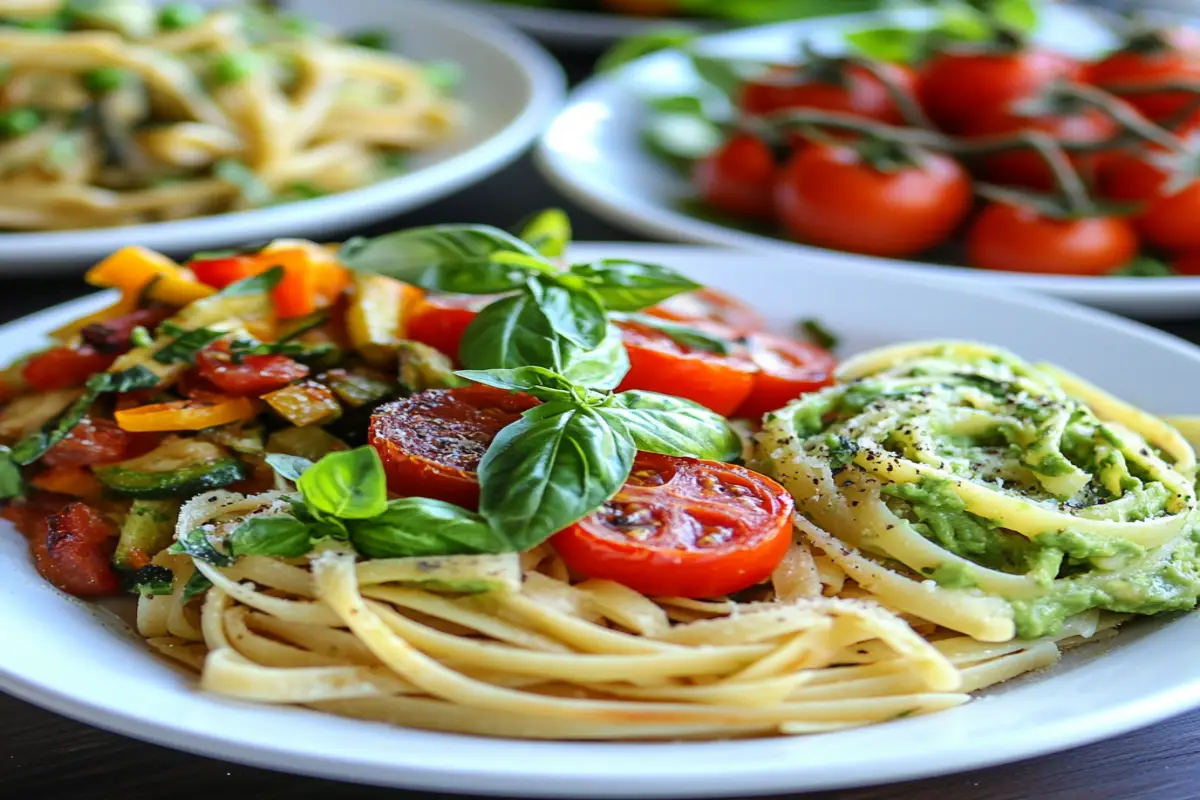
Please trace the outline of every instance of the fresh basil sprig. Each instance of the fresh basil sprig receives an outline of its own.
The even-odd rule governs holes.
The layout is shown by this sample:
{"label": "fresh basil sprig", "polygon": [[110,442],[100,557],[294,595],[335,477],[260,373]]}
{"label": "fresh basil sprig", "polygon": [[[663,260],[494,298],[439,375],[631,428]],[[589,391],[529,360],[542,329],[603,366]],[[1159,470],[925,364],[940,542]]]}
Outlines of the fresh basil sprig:
{"label": "fresh basil sprig", "polygon": [[572,230],[569,218],[566,213],[559,209],[549,209],[535,214],[518,226],[518,237],[536,250],[540,255],[555,258],[563,256],[572,238]]}
{"label": "fresh basil sprig", "polygon": [[[205,328],[178,332],[174,338],[154,353],[153,358],[156,362],[167,365],[178,363],[193,363],[198,353],[210,344],[223,336],[226,332]],[[172,330],[166,329],[168,333]]]}

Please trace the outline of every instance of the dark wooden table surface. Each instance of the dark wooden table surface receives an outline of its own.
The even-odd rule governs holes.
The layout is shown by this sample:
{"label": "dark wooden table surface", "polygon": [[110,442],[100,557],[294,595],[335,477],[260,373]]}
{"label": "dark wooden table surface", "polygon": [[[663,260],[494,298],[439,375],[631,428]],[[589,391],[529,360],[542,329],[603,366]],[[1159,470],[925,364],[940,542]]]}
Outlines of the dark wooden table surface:
{"label": "dark wooden table surface", "polygon": [[[70,797],[139,800],[239,796],[296,800],[336,797],[348,800],[435,800],[451,796],[353,786],[284,774],[195,756],[140,742],[87,726],[0,694],[0,798]],[[911,800],[966,798],[974,800],[1025,800],[1047,798],[1181,800],[1200,797],[1200,712],[1193,712],[1143,731],[1057,755],[966,774],[862,790],[805,795],[813,800],[877,800],[902,797]],[[478,222],[507,226],[540,207],[557,206],[570,210],[579,240],[630,240],[638,238],[613,227],[564,201],[538,176],[526,158],[485,182],[415,213],[394,220],[376,230],[441,222]],[[0,324],[88,292],[80,279],[25,279],[0,281]],[[1195,318],[1158,325],[1200,344],[1200,308]],[[567,55],[562,58],[573,79],[587,72],[588,59]],[[0,620],[0,647],[4,647],[3,624]]]}

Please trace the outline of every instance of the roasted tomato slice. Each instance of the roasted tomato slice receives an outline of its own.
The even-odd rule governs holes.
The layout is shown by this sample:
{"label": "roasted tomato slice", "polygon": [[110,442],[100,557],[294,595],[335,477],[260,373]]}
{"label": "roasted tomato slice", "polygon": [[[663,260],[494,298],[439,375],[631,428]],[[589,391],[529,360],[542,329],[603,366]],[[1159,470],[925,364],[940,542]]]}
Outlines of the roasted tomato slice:
{"label": "roasted tomato slice", "polygon": [[458,360],[461,339],[467,327],[482,309],[497,299],[496,295],[428,295],[417,304],[407,328],[407,338],[433,347],[454,360]]}
{"label": "roasted tomato slice", "polygon": [[836,360],[827,350],[815,345],[772,334],[759,332],[746,337],[751,359],[759,367],[751,392],[733,416],[757,420],[764,414],[782,407],[801,395],[828,386],[833,382]]}
{"label": "roasted tomato slice", "polygon": [[552,537],[550,543],[572,571],[584,577],[613,580],[647,595],[710,598],[734,593],[766,580],[783,558],[792,540],[793,500],[786,490],[769,478],[741,467],[722,463],[639,453],[627,484],[600,510]]}
{"label": "roasted tomato slice", "polygon": [[[755,365],[741,350],[731,355],[723,355],[686,346],[653,327],[635,322],[619,323],[630,362],[630,370],[618,387],[618,391],[638,389],[673,395],[694,401],[726,417],[740,406],[749,394],[754,381]],[[692,321],[692,325],[734,342],[738,337],[738,332],[717,324]]]}
{"label": "roasted tomato slice", "polygon": [[306,377],[309,373],[308,367],[285,356],[276,354],[245,356],[236,364],[230,355],[228,342],[219,342],[208,347],[197,356],[196,367],[199,376],[209,382],[227,395],[246,396],[255,396],[279,389],[296,380]]}
{"label": "roasted tomato slice", "polygon": [[31,547],[36,567],[44,578],[58,588],[70,594],[83,597],[113,595],[121,590],[120,582],[110,563],[116,542],[113,530],[98,512],[85,503],[73,502],[61,509],[46,515],[31,539]]}
{"label": "roasted tomato slice", "polygon": [[479,505],[479,487],[476,473],[479,463],[495,435],[503,428],[519,419],[521,414],[538,403],[533,398],[483,386],[472,386],[451,390],[429,390],[380,407],[372,416],[368,441],[379,453],[387,473],[389,491],[405,496],[431,497],[472,509]]}
{"label": "roasted tomato slice", "polygon": [[722,324],[740,333],[760,330],[765,327],[765,320],[756,310],[734,297],[710,288],[703,289],[678,295],[646,310],[647,314],[678,322],[708,321]]}
{"label": "roasted tomato slice", "polygon": [[48,466],[84,466],[117,462],[127,458],[134,435],[123,430],[113,421],[85,416],[64,439],[47,451],[43,459]]}
{"label": "roasted tomato slice", "polygon": [[36,391],[48,391],[82,386],[92,374],[105,371],[116,360],[116,354],[101,352],[87,344],[76,347],[58,347],[33,356],[22,369],[22,377]]}

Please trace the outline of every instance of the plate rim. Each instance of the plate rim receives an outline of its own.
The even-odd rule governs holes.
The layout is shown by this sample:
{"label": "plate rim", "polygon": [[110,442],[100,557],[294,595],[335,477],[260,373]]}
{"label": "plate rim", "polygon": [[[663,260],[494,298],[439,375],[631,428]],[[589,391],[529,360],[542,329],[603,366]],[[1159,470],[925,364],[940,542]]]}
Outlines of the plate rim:
{"label": "plate rim", "polygon": [[[571,90],[563,107],[540,138],[533,155],[540,174],[557,190],[577,204],[632,231],[677,242],[736,248],[779,256],[806,257],[816,254],[831,254],[876,269],[921,274],[934,271],[947,276],[1045,293],[1119,309],[1116,299],[1129,299],[1138,304],[1185,290],[1193,301],[1192,308],[1200,307],[1200,276],[1173,276],[1164,279],[1100,276],[1046,275],[995,271],[903,259],[891,259],[843,252],[748,232],[700,219],[658,201],[646,193],[626,191],[590,179],[586,170],[576,168],[576,160],[551,143],[580,107],[597,104],[606,105],[614,92],[631,92],[623,83],[632,75],[682,56],[671,51],[654,53],[635,60],[609,73],[593,75]],[[796,29],[811,30],[848,22],[861,23],[886,18],[887,12],[868,12],[762,25],[708,34],[700,39],[700,47]],[[1093,18],[1104,16],[1073,7],[1055,6],[1055,13]],[[613,157],[612,150],[599,150],[601,157]]]}
{"label": "plate rim", "polygon": [[[784,765],[776,770],[734,774],[739,784],[705,784],[676,788],[678,776],[659,775],[613,776],[611,782],[588,784],[576,777],[573,782],[552,778],[534,783],[538,776],[506,770],[499,772],[464,765],[457,772],[409,763],[383,774],[377,766],[365,775],[362,763],[306,750],[302,759],[285,743],[243,741],[163,719],[128,704],[117,711],[99,705],[91,696],[47,686],[36,676],[12,673],[0,653],[0,689],[49,710],[101,728],[168,747],[255,766],[341,780],[433,790],[467,791],[478,794],[553,797],[672,797],[686,790],[692,797],[744,796],[796,790]],[[943,753],[936,761],[875,766],[867,777],[845,775],[806,780],[803,791],[877,785],[983,768],[1068,749],[1150,725],[1200,705],[1200,678],[1200,674],[1136,700],[1127,700],[1114,707],[1088,708],[1058,723],[1025,730],[1025,735],[1001,748],[980,752],[979,748],[947,758]],[[1049,298],[974,284],[938,275],[924,275],[915,282],[947,289],[953,294],[992,298],[1025,309],[1100,325],[1153,346],[1177,352],[1179,356],[1200,365],[1200,349],[1177,336],[1111,314]],[[607,242],[576,244],[574,254],[583,259],[619,254],[632,259],[703,254],[724,259],[765,261],[761,254],[731,252],[720,248],[665,244]],[[45,331],[56,317],[100,307],[112,296],[109,291],[72,300],[0,326],[0,337],[14,326],[34,326]],[[600,745],[605,751],[670,745]],[[1177,626],[1190,619],[1193,628],[1200,620],[1194,613],[1165,623]],[[694,755],[712,743],[679,745]],[[215,697],[214,701],[237,708],[248,705]],[[551,751],[560,743],[545,743]]]}
{"label": "plate rim", "polygon": [[170,240],[246,240],[269,228],[277,230],[345,227],[366,217],[383,218],[371,209],[386,208],[383,217],[405,213],[491,176],[516,160],[533,145],[564,104],[568,83],[562,66],[543,46],[520,30],[494,17],[435,0],[403,0],[405,17],[416,17],[420,26],[429,23],[459,31],[510,62],[527,95],[522,106],[513,108],[508,121],[491,135],[462,152],[439,159],[404,174],[344,192],[276,206],[174,220],[104,228],[57,231],[0,232],[0,274],[26,275],[79,270],[77,261],[91,254],[111,252],[130,241],[170,251]]}

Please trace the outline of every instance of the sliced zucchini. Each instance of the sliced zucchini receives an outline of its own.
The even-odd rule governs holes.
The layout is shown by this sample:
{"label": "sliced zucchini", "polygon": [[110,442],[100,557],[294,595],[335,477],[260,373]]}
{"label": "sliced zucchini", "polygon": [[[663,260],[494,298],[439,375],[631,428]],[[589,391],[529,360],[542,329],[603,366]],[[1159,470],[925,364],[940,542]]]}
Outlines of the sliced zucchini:
{"label": "sliced zucchini", "polygon": [[200,432],[200,438],[228,448],[239,454],[260,454],[265,452],[265,429],[261,424],[249,424],[242,422],[206,429]]}
{"label": "sliced zucchini", "polygon": [[95,468],[94,473],[101,483],[112,492],[125,496],[147,499],[186,498],[207,490],[223,487],[245,478],[247,473],[244,465],[215,444],[198,439],[172,439],[143,456],[113,465]]}
{"label": "sliced zucchini", "polygon": [[12,400],[0,415],[0,439],[13,441],[24,438],[40,429],[68,408],[82,394],[78,389],[62,389],[21,396]]}
{"label": "sliced zucchini", "polygon": [[371,370],[355,369],[356,370],[334,369],[320,375],[319,380],[331,388],[342,402],[353,408],[376,403],[394,393],[395,389],[382,373]]}
{"label": "sliced zucchini", "polygon": [[398,354],[399,380],[403,388],[412,393],[416,393],[432,389],[443,389],[456,388],[468,385],[470,382],[455,375],[453,363],[449,357],[432,347],[420,342],[406,340],[400,343]]}
{"label": "sliced zucchini", "polygon": [[290,423],[298,427],[327,424],[341,416],[342,408],[331,389],[314,381],[306,380],[263,395],[262,399],[275,411]]}
{"label": "sliced zucchini", "polygon": [[368,560],[357,565],[357,574],[360,585],[389,583],[415,584],[432,591],[471,593],[493,591],[519,591],[521,586],[521,571],[518,553],[506,553],[493,555],[469,555]]}
{"label": "sliced zucchini", "polygon": [[350,294],[350,301],[346,314],[346,323],[351,343],[367,362],[377,366],[393,364],[405,313],[405,298],[410,290],[408,286],[392,278],[375,274],[355,272]]}
{"label": "sliced zucchini", "polygon": [[114,567],[124,570],[134,570],[171,544],[180,504],[179,500],[150,500],[138,499],[133,502],[129,514],[121,528],[119,540],[112,559]]}
{"label": "sliced zucchini", "polygon": [[286,428],[271,434],[267,442],[267,452],[278,453],[302,457],[314,462],[330,452],[349,449],[347,444],[318,426],[306,426]]}

